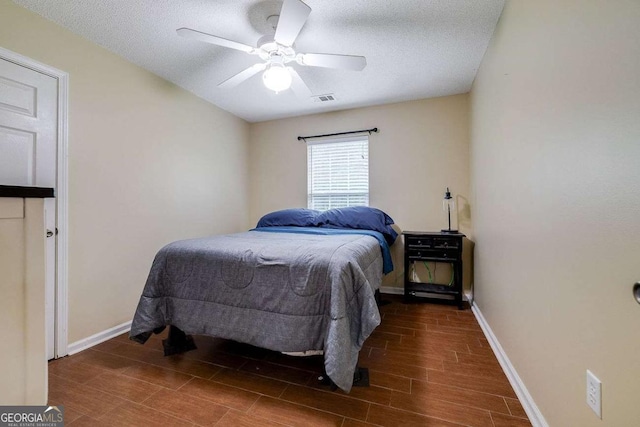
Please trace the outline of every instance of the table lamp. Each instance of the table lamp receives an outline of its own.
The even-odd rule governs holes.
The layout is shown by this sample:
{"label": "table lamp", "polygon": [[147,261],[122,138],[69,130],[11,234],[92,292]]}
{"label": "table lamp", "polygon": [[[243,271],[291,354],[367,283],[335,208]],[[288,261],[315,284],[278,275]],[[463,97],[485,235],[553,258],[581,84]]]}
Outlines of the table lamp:
{"label": "table lamp", "polygon": [[459,231],[455,229],[451,229],[451,211],[454,210],[455,212],[455,201],[452,197],[449,188],[447,187],[444,197],[443,202],[443,211],[447,212],[448,224],[448,229],[442,229],[441,231],[444,233],[456,233]]}

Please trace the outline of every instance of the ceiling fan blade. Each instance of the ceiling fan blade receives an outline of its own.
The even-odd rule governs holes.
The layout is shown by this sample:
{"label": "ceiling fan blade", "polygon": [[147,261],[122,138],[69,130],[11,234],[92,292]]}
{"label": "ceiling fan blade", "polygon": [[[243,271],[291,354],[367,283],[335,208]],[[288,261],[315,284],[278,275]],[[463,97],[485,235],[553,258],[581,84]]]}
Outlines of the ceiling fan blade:
{"label": "ceiling fan blade", "polygon": [[181,28],[176,31],[178,35],[186,38],[193,39],[217,45],[242,51],[249,53],[253,53],[255,49],[248,45],[223,38],[191,29],[187,28]]}
{"label": "ceiling fan blade", "polygon": [[287,67],[292,76],[291,88],[295,95],[303,99],[307,99],[312,96],[312,92],[305,83],[295,69],[291,67]]}
{"label": "ceiling fan blade", "polygon": [[343,55],[335,54],[325,54],[307,53],[298,55],[298,61],[301,65],[350,70],[359,71],[363,70],[367,64],[366,62],[366,58],[362,56]]}
{"label": "ceiling fan blade", "polygon": [[217,86],[224,89],[232,88],[243,82],[266,68],[267,64],[265,63],[258,63],[244,70],[224,81]]}
{"label": "ceiling fan blade", "polygon": [[284,1],[280,14],[274,37],[275,41],[286,46],[292,46],[294,42],[305,23],[311,11],[311,8],[300,0],[284,0]]}

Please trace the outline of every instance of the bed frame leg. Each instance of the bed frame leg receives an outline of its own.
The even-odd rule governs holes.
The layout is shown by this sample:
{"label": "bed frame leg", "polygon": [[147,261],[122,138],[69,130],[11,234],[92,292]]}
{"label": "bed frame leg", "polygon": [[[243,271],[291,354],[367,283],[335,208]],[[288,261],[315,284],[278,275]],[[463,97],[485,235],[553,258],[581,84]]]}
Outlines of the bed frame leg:
{"label": "bed frame leg", "polygon": [[197,349],[197,347],[191,335],[187,335],[177,327],[170,325],[168,338],[163,340],[164,356],[168,356],[176,354],[184,353],[184,352]]}
{"label": "bed frame leg", "polygon": [[[368,368],[364,368],[356,366],[352,386],[355,387],[369,387],[369,373]],[[331,390],[334,391],[338,389],[338,387],[330,378],[323,369],[323,373],[318,377],[318,381],[323,385],[329,385]]]}
{"label": "bed frame leg", "polygon": [[356,366],[356,371],[355,369],[354,375],[353,386],[365,387],[369,387],[369,373],[368,368],[364,368]]}

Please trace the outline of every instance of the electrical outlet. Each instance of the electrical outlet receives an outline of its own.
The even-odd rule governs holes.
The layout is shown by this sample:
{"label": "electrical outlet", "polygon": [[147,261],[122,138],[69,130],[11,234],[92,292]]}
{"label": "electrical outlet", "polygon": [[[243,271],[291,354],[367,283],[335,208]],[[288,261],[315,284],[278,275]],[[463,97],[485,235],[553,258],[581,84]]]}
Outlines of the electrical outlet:
{"label": "electrical outlet", "polygon": [[591,371],[587,370],[586,373],[586,399],[587,403],[600,419],[602,419],[601,410],[601,382]]}

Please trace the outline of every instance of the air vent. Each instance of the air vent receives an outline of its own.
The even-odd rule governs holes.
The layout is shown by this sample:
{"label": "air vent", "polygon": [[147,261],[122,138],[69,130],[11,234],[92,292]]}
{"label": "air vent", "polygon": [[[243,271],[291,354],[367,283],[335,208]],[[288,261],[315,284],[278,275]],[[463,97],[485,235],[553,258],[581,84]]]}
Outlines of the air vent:
{"label": "air vent", "polygon": [[326,94],[322,95],[317,95],[313,96],[314,102],[330,102],[335,101],[337,100],[334,94]]}

